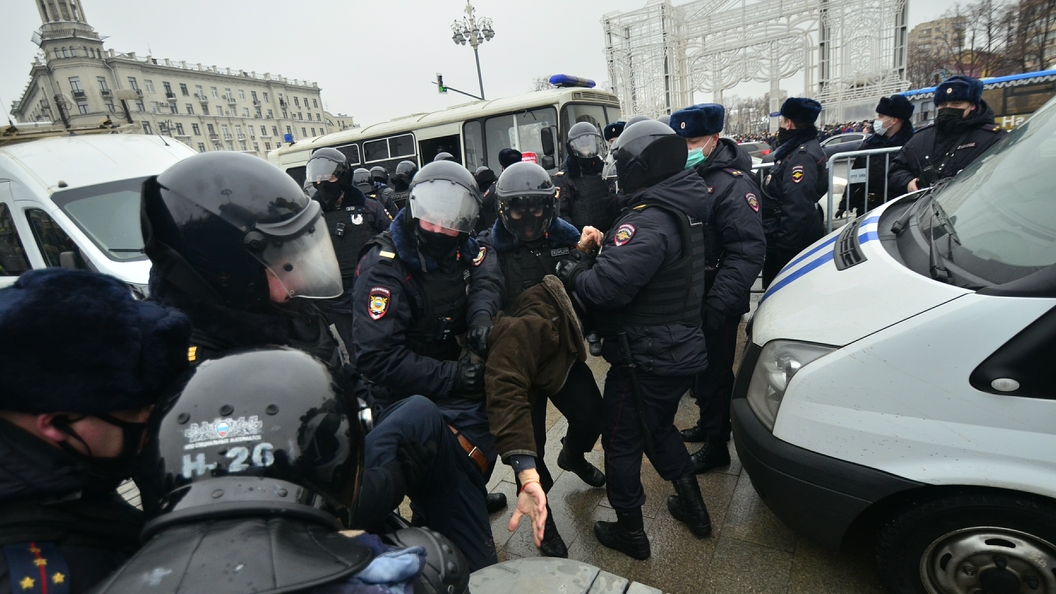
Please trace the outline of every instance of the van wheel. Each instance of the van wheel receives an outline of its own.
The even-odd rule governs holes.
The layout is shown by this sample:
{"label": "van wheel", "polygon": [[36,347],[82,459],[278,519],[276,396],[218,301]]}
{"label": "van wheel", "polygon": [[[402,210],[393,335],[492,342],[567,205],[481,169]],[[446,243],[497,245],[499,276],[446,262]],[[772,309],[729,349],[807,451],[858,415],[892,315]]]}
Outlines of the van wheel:
{"label": "van wheel", "polygon": [[903,594],[1014,594],[1021,593],[1056,594],[1056,506],[1047,501],[1029,496],[979,493],[962,493],[917,503],[903,508],[879,530],[877,554],[881,580],[892,592]]}

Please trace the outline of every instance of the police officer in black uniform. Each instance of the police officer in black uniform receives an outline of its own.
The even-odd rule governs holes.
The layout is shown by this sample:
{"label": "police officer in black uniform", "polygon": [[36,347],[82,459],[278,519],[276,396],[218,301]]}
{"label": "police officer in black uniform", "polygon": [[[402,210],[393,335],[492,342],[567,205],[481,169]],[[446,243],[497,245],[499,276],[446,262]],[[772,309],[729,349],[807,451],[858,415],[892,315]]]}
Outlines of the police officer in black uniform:
{"label": "police officer in black uniform", "polygon": [[601,177],[605,147],[605,143],[595,126],[588,122],[580,122],[569,128],[567,145],[568,153],[563,168],[554,175],[554,183],[559,189],[558,197],[559,215],[580,229],[586,226],[592,226],[603,232],[608,230],[614,218],[613,202],[608,185]]}
{"label": "police officer in black uniform", "polygon": [[[489,231],[478,238],[485,249],[491,250],[498,264],[504,287],[504,307],[508,308],[525,290],[542,282],[545,275],[553,274],[559,261],[573,260],[580,234],[571,224],[556,216],[556,189],[545,169],[534,163],[518,162],[505,169],[496,183],[495,188],[499,217]],[[572,471],[589,485],[600,488],[605,482],[604,474],[584,458],[584,453],[591,450],[600,435],[602,417],[601,394],[590,368],[583,361],[575,361],[561,390],[549,397],[568,420],[569,427],[556,463],[563,469]],[[536,394],[531,413],[537,456],[513,456],[513,467],[537,467],[543,490],[548,493],[554,483],[545,461],[547,395]],[[567,549],[557,530],[552,515],[548,513],[541,549],[545,556],[566,557]]]}
{"label": "police officer in black uniform", "polygon": [[760,190],[750,175],[752,164],[751,157],[730,138],[719,138],[724,124],[725,108],[718,104],[701,104],[675,112],[669,123],[678,135],[686,139],[689,155],[686,166],[695,169],[708,186],[704,199],[707,214],[706,273],[706,294],[703,307],[704,332],[707,345],[708,369],[697,376],[692,390],[700,410],[699,423],[681,433],[684,441],[704,442],[704,446],[691,456],[697,474],[731,462],[727,444],[731,434],[730,403],[734,379],[733,364],[736,348],[736,336],[741,315],[748,311],[751,287],[762,268],[766,247],[760,212]]}
{"label": "police officer in black uniform", "polygon": [[644,531],[641,507],[646,502],[640,479],[643,450],[663,479],[673,481],[677,494],[668,498],[668,511],[700,538],[711,533],[710,521],[687,449],[673,423],[681,396],[693,385],[694,377],[707,367],[706,343],[701,327],[701,306],[704,296],[704,229],[706,182],[693,170],[684,170],[688,153],[685,141],[668,126],[655,121],[642,121],[626,128],[613,147],[624,208],[603,241],[595,263],[559,264],[558,275],[604,337],[603,356],[611,364],[604,387],[604,423],[602,432],[609,500],[617,515],[617,522],[596,522],[594,532],[601,544],[641,560],[652,554]]}
{"label": "police officer in black uniform", "polygon": [[332,239],[345,290],[350,291],[355,277],[354,273],[358,262],[360,251],[373,236],[388,229],[391,218],[379,202],[368,199],[352,182],[352,172],[343,153],[333,148],[322,148],[314,151],[306,166],[306,180],[317,192],[315,198],[323,208],[323,215]]}
{"label": "police officer in black uniform", "polygon": [[816,205],[829,189],[825,155],[817,139],[815,124],[821,110],[821,104],[810,98],[791,97],[784,102],[780,110],[781,120],[774,156],[775,165],[771,168],[762,185],[763,195],[762,215],[767,244],[767,251],[762,273],[763,287],[767,287],[785,265],[802,250],[822,237],[826,231]]}
{"label": "police officer in black uniform", "polygon": [[983,84],[981,80],[957,74],[942,82],[936,89],[934,100],[938,112],[933,125],[923,127],[906,143],[893,161],[889,181],[899,191],[912,192],[934,185],[940,181],[954,176],[1007,134],[994,120],[994,112],[982,98]]}
{"label": "police officer in black uniform", "polygon": [[[217,152],[192,156],[143,184],[143,224],[145,251],[152,261],[150,288],[153,299],[188,313],[194,327],[189,355],[194,364],[242,349],[273,345],[290,346],[309,353],[326,363],[348,393],[369,403],[373,398],[350,362],[351,322],[343,323],[341,312],[325,307],[325,300],[343,294],[340,272],[318,202],[308,200],[290,177],[266,161],[239,153]],[[373,529],[409,494],[414,512],[422,522],[448,536],[464,552],[473,570],[497,562],[480,479],[445,424],[438,408],[426,398],[415,396],[385,409],[375,405],[376,427],[368,436],[364,493],[352,526]],[[425,450],[406,447],[411,441],[422,445]]]}
{"label": "police officer in black uniform", "polygon": [[[877,118],[873,125],[873,133],[863,141],[860,150],[870,150],[904,146],[914,136],[914,129],[910,120],[914,110],[913,104],[903,95],[893,95],[889,97],[882,97],[876,107]],[[843,212],[855,209],[859,216],[889,200],[905,193],[905,187],[899,188],[888,182],[888,166],[894,164],[895,154],[877,154],[868,159],[868,195],[864,183],[849,184],[846,188],[844,197],[835,216],[839,217]],[[855,158],[852,169],[865,169],[867,164],[865,155]],[[885,185],[887,190],[885,197]]]}
{"label": "police officer in black uniform", "polygon": [[352,174],[352,183],[358,189],[368,198],[376,201],[383,206],[390,217],[394,217],[397,211],[395,204],[391,202],[391,197],[379,192],[373,177],[368,169],[364,168],[356,168]]}
{"label": "police officer in black uniform", "polygon": [[189,320],[177,311],[134,299],[125,283],[101,274],[53,268],[25,271],[11,287],[0,290],[0,492],[0,593],[54,592],[79,594],[107,576],[139,548],[143,514],[120,498],[115,489],[121,481],[132,476],[148,415],[166,385],[188,369],[187,350],[191,329]]}
{"label": "police officer in black uniform", "polygon": [[353,303],[355,357],[359,370],[377,387],[373,395],[388,404],[418,393],[436,402],[481,472],[481,488],[498,455],[489,429],[483,393],[483,364],[466,353],[458,342],[464,337],[467,346],[480,356],[486,355],[487,337],[501,302],[501,281],[482,264],[487,254],[470,234],[479,214],[480,194],[472,174],[456,162],[435,161],[420,169],[411,185],[408,206],[399,212],[387,232],[374,238],[360,262]]}
{"label": "police officer in black uniform", "polygon": [[402,209],[406,204],[407,199],[409,195],[409,186],[418,170],[416,163],[405,159],[397,164],[395,175],[393,177],[393,186],[394,192],[392,196],[393,202],[397,209]]}
{"label": "police officer in black uniform", "polygon": [[481,213],[475,228],[475,230],[478,234],[491,229],[498,217],[496,208],[495,185],[497,177],[494,171],[490,168],[486,166],[479,166],[474,173],[474,177],[482,194]]}

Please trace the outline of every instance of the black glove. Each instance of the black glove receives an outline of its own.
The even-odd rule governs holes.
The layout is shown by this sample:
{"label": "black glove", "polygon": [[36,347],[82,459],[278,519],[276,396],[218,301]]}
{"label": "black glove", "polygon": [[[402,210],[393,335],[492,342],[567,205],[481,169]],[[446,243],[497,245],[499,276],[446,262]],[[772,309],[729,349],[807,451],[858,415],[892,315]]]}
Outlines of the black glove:
{"label": "black glove", "polygon": [[398,446],[397,453],[397,458],[401,467],[406,487],[406,493],[413,499],[426,491],[426,476],[436,456],[437,450],[436,445],[430,442],[424,445],[416,441],[401,441]]}
{"label": "black glove", "polygon": [[480,363],[474,363],[465,359],[458,362],[459,367],[453,391],[455,396],[463,397],[480,396],[484,394],[484,365]]}
{"label": "black glove", "polygon": [[717,333],[721,331],[725,328],[726,320],[726,316],[719,310],[707,304],[704,309],[705,325],[709,333]]}
{"label": "black glove", "polygon": [[488,348],[488,338],[493,327],[493,322],[491,318],[485,314],[476,316],[470,325],[466,335],[466,344],[470,350],[482,358],[486,357]]}
{"label": "black glove", "polygon": [[558,262],[555,268],[555,274],[562,282],[569,293],[575,292],[575,278],[580,274],[590,269],[594,263],[594,259],[588,256],[581,255],[577,261],[567,260],[562,260]]}

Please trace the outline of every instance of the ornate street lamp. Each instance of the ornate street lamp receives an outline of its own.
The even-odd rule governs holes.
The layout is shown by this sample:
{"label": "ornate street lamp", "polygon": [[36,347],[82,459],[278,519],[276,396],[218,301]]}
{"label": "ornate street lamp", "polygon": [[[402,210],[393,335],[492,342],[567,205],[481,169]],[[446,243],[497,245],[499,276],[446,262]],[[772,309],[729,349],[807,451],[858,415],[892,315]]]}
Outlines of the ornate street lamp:
{"label": "ornate street lamp", "polygon": [[474,15],[475,9],[468,1],[465,11],[467,16],[453,22],[452,27],[453,34],[452,39],[456,45],[464,45],[468,43],[473,49],[475,57],[481,99],[484,99],[483,85],[479,59],[478,47],[484,42],[492,39],[495,34],[490,17],[476,18]]}

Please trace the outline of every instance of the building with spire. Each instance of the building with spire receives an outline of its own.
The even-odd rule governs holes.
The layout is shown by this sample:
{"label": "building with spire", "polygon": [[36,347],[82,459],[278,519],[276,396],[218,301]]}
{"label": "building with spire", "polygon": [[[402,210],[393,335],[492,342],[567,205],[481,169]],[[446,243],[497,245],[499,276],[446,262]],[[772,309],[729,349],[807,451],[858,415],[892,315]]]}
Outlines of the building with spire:
{"label": "building with spire", "polygon": [[352,117],[324,112],[318,83],[272,75],[138,55],[104,48],[104,40],[87,21],[80,0],[35,0],[43,23],[32,39],[41,48],[31,67],[30,79],[20,99],[13,103],[11,113],[20,122],[49,121],[71,128],[110,123],[130,125],[131,131],[171,136],[202,152],[218,150],[240,151],[261,156],[285,143],[353,127]]}

